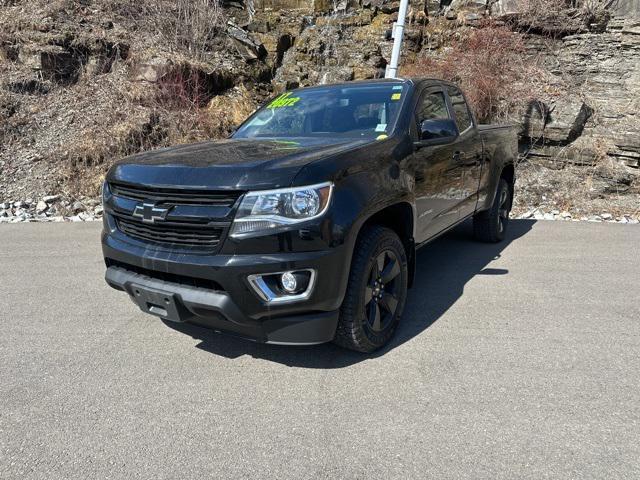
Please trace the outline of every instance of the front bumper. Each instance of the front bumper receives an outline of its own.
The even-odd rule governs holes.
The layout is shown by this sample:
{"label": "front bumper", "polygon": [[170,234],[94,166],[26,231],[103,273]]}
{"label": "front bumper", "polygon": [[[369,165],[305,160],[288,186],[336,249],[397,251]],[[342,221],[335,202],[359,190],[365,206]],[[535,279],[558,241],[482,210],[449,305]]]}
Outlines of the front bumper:
{"label": "front bumper", "polygon": [[[142,246],[123,237],[104,231],[102,238],[103,253],[107,264],[106,281],[111,287],[127,292],[133,301],[144,311],[164,319],[192,323],[217,330],[231,333],[262,342],[288,344],[315,344],[330,341],[334,338],[338,319],[338,311],[345,291],[350,261],[345,246],[318,251],[296,253],[292,252],[251,255],[208,255],[171,252]],[[279,305],[267,305],[255,292],[248,282],[249,275],[301,269],[312,268],[317,272],[317,281],[308,299],[295,303]]]}
{"label": "front bumper", "polygon": [[192,323],[214,329],[229,332],[261,342],[269,343],[307,345],[331,341],[334,337],[338,319],[337,311],[269,319],[260,321],[245,317],[227,293],[195,287],[181,285],[152,278],[117,267],[108,267],[105,277],[108,284],[114,288],[125,291],[138,306],[143,311],[167,320]]}

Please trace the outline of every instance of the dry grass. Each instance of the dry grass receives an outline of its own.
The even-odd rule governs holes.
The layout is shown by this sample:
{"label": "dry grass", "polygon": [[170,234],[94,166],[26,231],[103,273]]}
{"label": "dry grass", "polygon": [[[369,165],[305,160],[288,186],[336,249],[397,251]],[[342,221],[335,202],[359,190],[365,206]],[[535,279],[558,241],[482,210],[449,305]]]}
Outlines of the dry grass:
{"label": "dry grass", "polygon": [[604,9],[611,0],[523,0],[520,4],[521,15],[531,18],[537,19],[546,18],[550,16],[558,16],[567,11],[572,9],[581,14],[595,13]]}
{"label": "dry grass", "polygon": [[533,18],[537,19],[544,18],[550,15],[558,15],[563,11],[573,6],[577,2],[570,0],[524,0],[521,4],[521,16],[528,18]]}
{"label": "dry grass", "polygon": [[640,213],[640,191],[632,186],[633,180],[626,169],[617,161],[608,158],[591,167],[566,165],[562,168],[548,168],[537,162],[526,162],[518,168],[517,194],[515,198],[514,213],[518,215],[537,207],[547,212],[554,210],[570,212],[576,218],[604,213],[609,213],[615,216],[630,215],[636,219]]}
{"label": "dry grass", "polygon": [[206,109],[200,113],[200,124],[204,130],[204,135],[211,137],[227,136],[231,131],[237,127],[256,110],[259,104],[256,100],[251,97],[250,93],[245,86],[242,85],[234,89],[224,96],[214,97],[211,101]]}
{"label": "dry grass", "polygon": [[94,129],[89,129],[81,136],[82,140],[71,145],[62,153],[65,159],[62,177],[63,193],[73,196],[81,195],[95,196],[99,191],[105,171],[105,165],[109,165],[114,159],[153,148],[161,143],[167,135],[167,126],[162,123],[158,115],[140,110],[130,114],[122,123],[108,127],[104,130],[102,135],[95,135]]}
{"label": "dry grass", "polygon": [[158,84],[144,86],[133,83],[130,91],[118,90],[117,95],[120,99],[107,123],[100,128],[92,125],[75,135],[78,140],[56,152],[62,157],[64,167],[62,184],[69,195],[81,195],[94,196],[98,191],[106,168],[116,159],[155,148],[228,136],[231,131],[257,107],[258,99],[244,86],[232,88],[219,95],[209,96],[191,76],[176,75],[165,76]]}

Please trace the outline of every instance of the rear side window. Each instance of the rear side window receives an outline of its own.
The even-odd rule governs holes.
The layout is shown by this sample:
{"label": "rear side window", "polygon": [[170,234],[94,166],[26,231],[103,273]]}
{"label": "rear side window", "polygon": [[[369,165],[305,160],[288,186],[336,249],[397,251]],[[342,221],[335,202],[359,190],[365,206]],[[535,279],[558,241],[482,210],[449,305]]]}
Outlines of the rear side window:
{"label": "rear side window", "polygon": [[423,121],[437,119],[446,119],[450,118],[448,112],[444,95],[442,92],[432,92],[424,95],[417,106],[416,115],[419,126]]}
{"label": "rear side window", "polygon": [[456,123],[460,132],[464,131],[472,125],[471,116],[466,102],[460,90],[456,88],[449,88],[448,92],[452,105]]}

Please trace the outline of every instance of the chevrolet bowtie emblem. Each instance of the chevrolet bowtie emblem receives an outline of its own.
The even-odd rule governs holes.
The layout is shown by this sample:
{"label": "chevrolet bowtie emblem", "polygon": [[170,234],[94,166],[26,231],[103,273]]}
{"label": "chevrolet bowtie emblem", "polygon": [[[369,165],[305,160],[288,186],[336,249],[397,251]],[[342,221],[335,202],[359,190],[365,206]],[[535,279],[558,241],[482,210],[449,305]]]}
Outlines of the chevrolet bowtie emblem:
{"label": "chevrolet bowtie emblem", "polygon": [[166,218],[169,211],[169,208],[158,207],[151,203],[144,203],[136,206],[132,215],[137,218],[141,218],[143,222],[148,223],[154,223],[157,221],[164,221]]}

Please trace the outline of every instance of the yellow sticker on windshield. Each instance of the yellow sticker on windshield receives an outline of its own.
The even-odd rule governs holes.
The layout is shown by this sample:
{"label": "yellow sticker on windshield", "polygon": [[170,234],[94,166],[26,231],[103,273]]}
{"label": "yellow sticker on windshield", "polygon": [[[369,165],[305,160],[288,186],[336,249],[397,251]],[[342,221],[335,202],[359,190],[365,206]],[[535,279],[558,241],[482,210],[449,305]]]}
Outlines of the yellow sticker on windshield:
{"label": "yellow sticker on windshield", "polygon": [[300,100],[300,97],[291,97],[292,92],[288,92],[281,95],[271,102],[268,106],[268,108],[279,108],[293,106]]}
{"label": "yellow sticker on windshield", "polygon": [[401,98],[401,93],[394,93],[393,95],[392,93],[391,100],[400,100]]}

